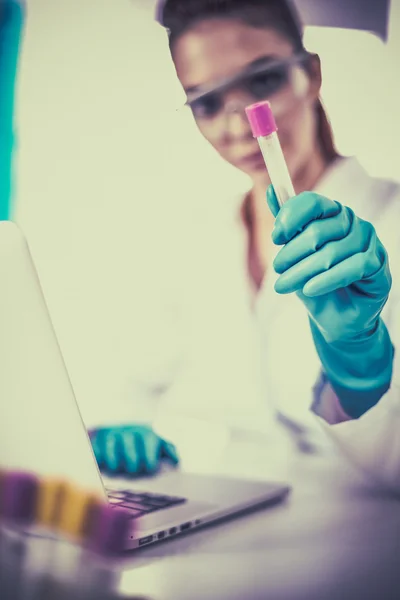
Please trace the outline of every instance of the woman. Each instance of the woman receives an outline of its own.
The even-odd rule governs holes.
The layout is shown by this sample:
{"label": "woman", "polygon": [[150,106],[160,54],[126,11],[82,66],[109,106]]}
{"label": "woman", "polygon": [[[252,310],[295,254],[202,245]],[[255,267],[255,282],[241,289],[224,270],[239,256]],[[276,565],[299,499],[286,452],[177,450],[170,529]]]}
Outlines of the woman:
{"label": "woman", "polygon": [[[206,329],[204,346],[200,343],[191,387],[182,387],[182,399],[197,388],[208,359],[218,367],[202,378],[213,384],[214,408],[223,403],[225,413],[234,411],[233,397],[243,396],[235,411],[245,420],[253,410],[258,420],[263,418],[244,394],[256,377],[253,365],[257,351],[246,346],[244,329],[237,325],[247,319],[262,336],[261,366],[264,394],[282,421],[299,437],[306,436],[313,417],[309,411],[314,396],[313,411],[321,418],[326,429],[350,451],[354,459],[371,470],[367,455],[370,421],[395,426],[387,409],[394,392],[390,389],[393,353],[389,335],[380,315],[390,288],[390,278],[383,249],[372,228],[358,217],[372,221],[386,245],[392,247],[390,222],[394,219],[399,191],[394,183],[371,179],[354,159],[340,158],[334,146],[332,132],[320,99],[321,73],[319,58],[306,52],[298,19],[286,2],[279,0],[166,0],[160,10],[160,21],[168,31],[171,56],[201,134],[225,160],[248,175],[253,183],[250,190],[241,200],[234,220],[216,224],[215,245],[207,238],[207,253],[199,242],[198,264],[193,262],[190,269],[198,273],[215,271],[215,276],[186,286],[194,288],[194,321],[201,322],[193,336],[200,338]],[[266,209],[265,192],[269,182],[265,166],[244,113],[245,105],[268,98],[276,118],[282,147],[298,197],[291,202],[303,203],[301,212],[290,203],[278,214],[273,231],[277,210],[273,192],[269,191],[270,212]],[[98,461],[107,466],[110,448],[114,469],[123,468],[129,453],[117,429],[96,436]],[[312,291],[310,281],[319,271],[312,272],[317,260],[324,261],[325,277],[336,278],[335,284]],[[396,288],[384,318],[395,342]],[[199,315],[207,312],[207,302],[217,316],[208,331]],[[240,370],[251,373],[242,388],[230,373]],[[356,277],[352,271],[355,254],[366,260]],[[230,249],[223,228],[236,229],[237,235]],[[221,329],[221,341],[229,330],[235,334],[225,347],[217,341]],[[210,290],[217,281],[219,295],[201,295],[201,289]],[[396,454],[386,479],[391,481],[400,454]],[[234,276],[228,261],[240,258]],[[229,377],[234,383],[228,394],[224,386]],[[368,289],[380,290],[371,302]],[[146,464],[136,449],[136,464]],[[276,245],[285,245],[278,255],[270,236]],[[231,350],[231,359],[225,360],[228,345]],[[217,378],[222,373],[223,384],[218,388]],[[350,206],[350,211],[328,197]],[[239,346],[246,348],[239,359]],[[317,193],[301,195],[308,189]]]}

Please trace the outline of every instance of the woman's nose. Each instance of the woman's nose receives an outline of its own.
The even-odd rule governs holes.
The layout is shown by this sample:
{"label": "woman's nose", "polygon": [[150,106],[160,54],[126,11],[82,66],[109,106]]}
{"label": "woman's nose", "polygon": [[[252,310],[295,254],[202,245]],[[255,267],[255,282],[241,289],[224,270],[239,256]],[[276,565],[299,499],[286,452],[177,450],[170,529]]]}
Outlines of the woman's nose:
{"label": "woman's nose", "polygon": [[226,102],[224,107],[226,132],[231,138],[240,139],[252,137],[251,129],[245,113],[245,107],[250,103],[247,101],[237,99],[233,99]]}

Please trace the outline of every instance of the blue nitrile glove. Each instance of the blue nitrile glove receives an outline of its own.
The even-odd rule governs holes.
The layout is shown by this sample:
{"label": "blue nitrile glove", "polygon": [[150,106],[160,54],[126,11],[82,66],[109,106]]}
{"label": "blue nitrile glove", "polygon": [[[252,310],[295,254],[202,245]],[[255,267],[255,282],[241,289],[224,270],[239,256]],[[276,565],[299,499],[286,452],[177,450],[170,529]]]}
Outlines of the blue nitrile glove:
{"label": "blue nitrile glove", "polygon": [[10,215],[10,210],[12,179],[12,161],[14,142],[14,101],[15,83],[23,18],[23,3],[16,0],[0,0],[0,220],[7,220]]}
{"label": "blue nitrile glove", "polygon": [[150,427],[143,425],[127,425],[121,426],[103,427],[89,431],[89,435],[100,470],[112,475],[139,475],[156,473],[160,467],[162,461],[166,461],[173,465],[178,465],[179,459],[175,446],[159,437]]}
{"label": "blue nitrile glove", "polygon": [[291,199],[280,209],[272,185],[267,190],[267,202],[276,219],[272,237],[274,243],[283,246],[274,260],[274,269],[280,275],[275,284],[275,290],[282,294],[296,292],[308,311],[314,342],[324,370],[346,413],[353,418],[358,418],[377,403],[390,386],[394,351],[387,328],[379,316],[388,298],[391,286],[391,276],[386,252],[371,224],[357,217],[350,208],[311,192],[305,192]]}

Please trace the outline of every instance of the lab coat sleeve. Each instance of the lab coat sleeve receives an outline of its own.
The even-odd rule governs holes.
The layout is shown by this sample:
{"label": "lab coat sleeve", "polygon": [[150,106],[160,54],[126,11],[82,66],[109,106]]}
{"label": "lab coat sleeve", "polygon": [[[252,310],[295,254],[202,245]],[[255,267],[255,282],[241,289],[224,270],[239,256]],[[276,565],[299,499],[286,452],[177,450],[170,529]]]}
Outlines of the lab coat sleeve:
{"label": "lab coat sleeve", "polygon": [[[327,420],[327,412],[331,417],[334,410],[331,408],[316,412],[317,418],[326,432],[341,449],[351,462],[371,476],[380,484],[400,494],[400,388],[393,384],[388,392],[383,396],[377,405],[357,420],[343,420],[333,424]],[[323,391],[323,404],[338,403],[331,387],[327,385]],[[339,419],[342,417],[337,413]]]}
{"label": "lab coat sleeve", "polygon": [[336,395],[324,374],[322,374],[314,389],[314,401],[312,409],[319,422],[326,432],[354,464],[372,477],[380,484],[400,494],[400,296],[399,292],[400,284],[400,252],[389,253],[393,282],[392,292],[384,312],[383,317],[390,333],[395,349],[393,374],[391,387],[376,405],[359,418],[353,420],[344,412]]}

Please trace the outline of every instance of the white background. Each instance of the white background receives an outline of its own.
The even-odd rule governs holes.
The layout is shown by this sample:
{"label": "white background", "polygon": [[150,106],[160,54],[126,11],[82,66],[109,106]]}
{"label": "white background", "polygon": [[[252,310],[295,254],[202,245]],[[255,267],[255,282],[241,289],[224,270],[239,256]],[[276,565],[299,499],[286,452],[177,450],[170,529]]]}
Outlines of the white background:
{"label": "white background", "polygon": [[[160,268],[162,258],[184,223],[186,211],[194,211],[197,203],[212,202],[218,208],[218,189],[225,195],[234,194],[247,182],[219,161],[200,139],[187,112],[174,110],[182,105],[183,97],[168,56],[165,33],[152,20],[152,0],[28,0],[28,15],[20,67],[17,114],[18,135],[16,217],[28,237],[78,399],[88,423],[108,418],[122,406],[132,417],[135,382],[154,369],[162,370],[164,359],[175,346],[172,315],[163,313],[163,301],[173,280],[167,270]],[[373,174],[400,178],[400,162],[398,156],[400,88],[395,60],[399,53],[400,13],[397,0],[393,0],[390,39],[386,48],[378,39],[367,33],[311,29],[306,31],[306,45],[322,57],[324,79],[323,96],[334,126],[339,149],[348,154],[355,154]]]}

